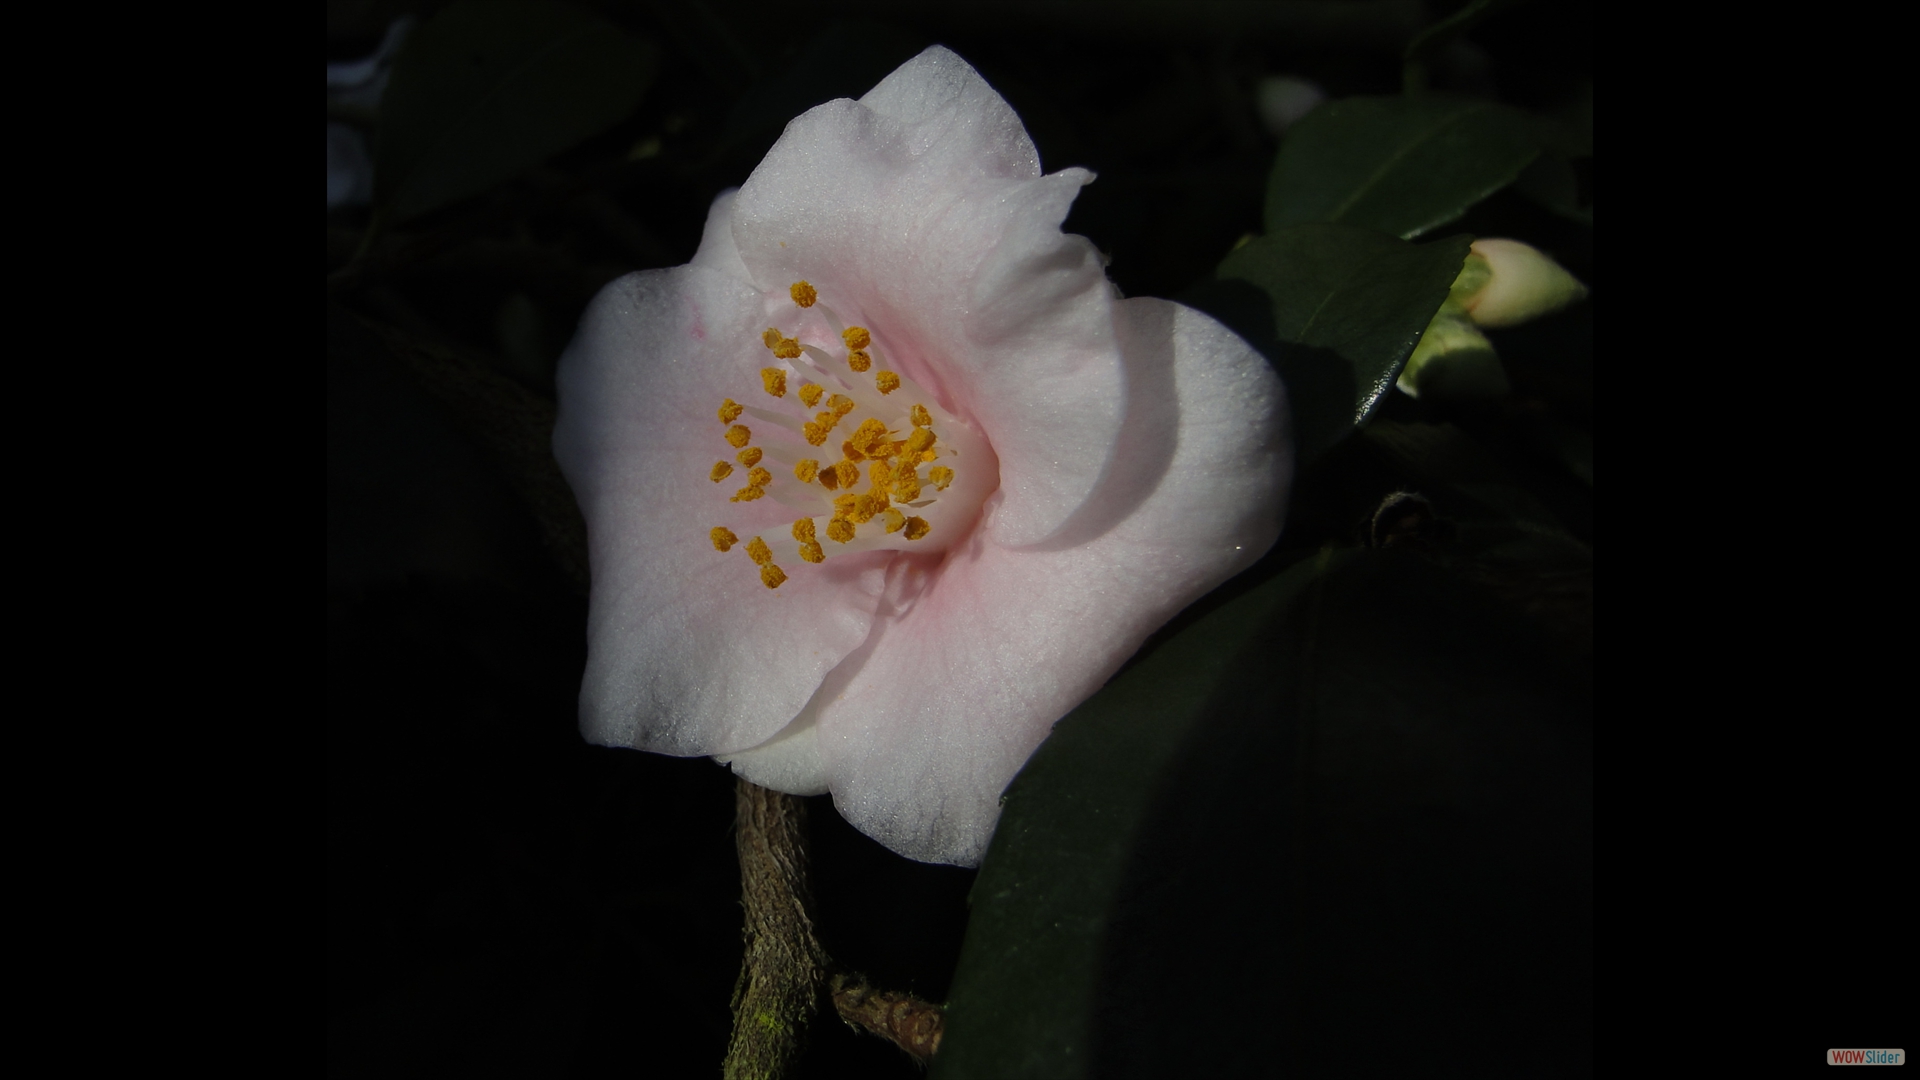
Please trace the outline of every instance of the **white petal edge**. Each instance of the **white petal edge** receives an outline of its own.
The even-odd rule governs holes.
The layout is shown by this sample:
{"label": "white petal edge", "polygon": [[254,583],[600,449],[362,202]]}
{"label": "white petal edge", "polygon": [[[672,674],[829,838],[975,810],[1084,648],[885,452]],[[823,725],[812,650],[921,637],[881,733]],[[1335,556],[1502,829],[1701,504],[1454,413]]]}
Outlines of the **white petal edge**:
{"label": "white petal edge", "polygon": [[735,245],[732,232],[732,207],[739,189],[730,188],[722,191],[712,202],[703,230],[701,243],[690,265],[720,272],[740,282],[751,284],[751,277]]}

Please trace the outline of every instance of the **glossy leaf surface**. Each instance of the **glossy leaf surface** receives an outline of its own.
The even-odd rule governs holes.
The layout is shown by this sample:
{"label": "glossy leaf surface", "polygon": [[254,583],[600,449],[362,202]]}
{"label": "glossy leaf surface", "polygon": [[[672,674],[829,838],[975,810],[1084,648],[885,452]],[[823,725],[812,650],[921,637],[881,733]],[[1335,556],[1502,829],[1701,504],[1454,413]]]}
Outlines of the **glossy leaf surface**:
{"label": "glossy leaf surface", "polygon": [[1468,208],[1514,181],[1542,149],[1539,125],[1524,113],[1491,101],[1441,95],[1348,98],[1328,103],[1301,121],[1284,140],[1269,178],[1265,214],[1267,232],[1306,222],[1331,222],[1370,228],[1409,240],[1459,218]]}
{"label": "glossy leaf surface", "polygon": [[1188,623],[1063,721],[1007,791],[1005,816],[973,891],[973,916],[933,1077],[1404,1075],[1502,1069],[1481,1054],[1486,1045],[1523,1046],[1531,1060],[1579,1071],[1591,1053],[1591,719],[1581,675],[1510,610],[1431,562],[1394,550],[1323,552]]}
{"label": "glossy leaf surface", "polygon": [[1391,388],[1467,257],[1470,240],[1463,235],[1418,246],[1364,229],[1328,224],[1305,224],[1286,227],[1235,250],[1220,266],[1215,281],[1201,285],[1180,298],[1223,321],[1273,361],[1286,385],[1293,412],[1297,460],[1303,467],[1371,416]]}

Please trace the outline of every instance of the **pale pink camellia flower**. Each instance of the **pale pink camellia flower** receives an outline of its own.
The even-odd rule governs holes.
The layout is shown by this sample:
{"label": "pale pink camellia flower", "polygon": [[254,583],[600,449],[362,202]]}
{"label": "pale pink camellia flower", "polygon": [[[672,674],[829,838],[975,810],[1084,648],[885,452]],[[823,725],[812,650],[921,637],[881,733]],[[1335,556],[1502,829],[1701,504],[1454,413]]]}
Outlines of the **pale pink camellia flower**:
{"label": "pale pink camellia flower", "polygon": [[832,792],[839,811],[862,831],[911,859],[977,866],[998,819],[1000,793],[1057,720],[1090,695],[1169,617],[1264,554],[1279,533],[1292,466],[1284,391],[1263,357],[1208,316],[1162,299],[1118,299],[1093,245],[1058,228],[1089,171],[1044,174],[1015,112],[958,55],[934,46],[895,71],[861,99],[827,102],[795,120],[741,189],[716,199],[692,264],[625,276],[599,294],[561,363],[555,451],[589,523],[592,588],[581,725],[588,741],[683,756],[712,755],[755,783],[799,795]]}

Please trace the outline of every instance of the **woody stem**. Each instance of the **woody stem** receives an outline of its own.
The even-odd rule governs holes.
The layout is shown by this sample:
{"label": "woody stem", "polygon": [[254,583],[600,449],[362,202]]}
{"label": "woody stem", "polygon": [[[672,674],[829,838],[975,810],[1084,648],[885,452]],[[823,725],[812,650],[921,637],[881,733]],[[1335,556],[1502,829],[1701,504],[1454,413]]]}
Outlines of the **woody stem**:
{"label": "woody stem", "polygon": [[804,1046],[806,1028],[818,1007],[823,990],[830,990],[835,1010],[844,1021],[888,1040],[925,1065],[939,1045],[944,1009],[909,995],[874,989],[858,974],[836,970],[816,937],[811,910],[805,801],[741,780],[736,786],[736,839],[742,874],[745,955],[733,998],[734,1027],[723,1069],[726,1080],[780,1080],[788,1074]]}

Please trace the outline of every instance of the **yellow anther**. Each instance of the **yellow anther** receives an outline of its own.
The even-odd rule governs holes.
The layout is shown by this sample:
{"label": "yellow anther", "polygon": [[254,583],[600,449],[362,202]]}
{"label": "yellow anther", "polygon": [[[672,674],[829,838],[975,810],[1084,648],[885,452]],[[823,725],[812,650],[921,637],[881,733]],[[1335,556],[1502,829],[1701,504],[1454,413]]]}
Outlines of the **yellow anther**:
{"label": "yellow anther", "polygon": [[790,286],[790,295],[795,304],[802,308],[809,308],[816,302],[818,297],[817,290],[807,281],[802,280]]}
{"label": "yellow anther", "polygon": [[905,531],[906,538],[911,542],[925,537],[930,531],[930,525],[925,519],[918,517],[909,517],[906,522]]}
{"label": "yellow anther", "polygon": [[849,350],[863,350],[872,342],[869,332],[866,328],[854,326],[846,329],[842,334],[843,341]]}
{"label": "yellow anther", "polygon": [[840,486],[838,469],[834,466],[829,466],[818,471],[818,480],[821,486],[829,490],[835,490]]}
{"label": "yellow anther", "polygon": [[710,532],[710,539],[717,551],[725,553],[738,541],[738,537],[725,527],[714,527]]}
{"label": "yellow anther", "polygon": [[863,373],[869,370],[872,362],[869,354],[863,350],[855,349],[850,352],[848,359],[849,366],[855,373]]}
{"label": "yellow anther", "polygon": [[760,574],[761,580],[770,589],[776,589],[787,580],[787,576],[778,566],[771,563],[767,563],[761,567]]}
{"label": "yellow anther", "polygon": [[925,428],[930,427],[932,421],[929,411],[921,404],[914,404],[911,410],[911,424],[917,428]]}
{"label": "yellow anther", "polygon": [[906,452],[916,457],[932,447],[936,441],[936,436],[929,428],[919,427],[905,440],[905,448]]}
{"label": "yellow anther", "polygon": [[715,464],[710,472],[710,478],[712,482],[717,483],[723,480],[732,473],[733,467],[725,461],[715,462]]}
{"label": "yellow anther", "polygon": [[819,563],[824,561],[825,555],[822,547],[817,541],[809,540],[799,544],[799,553],[801,558],[808,563]]}
{"label": "yellow anther", "polygon": [[731,423],[743,413],[744,407],[730,399],[725,399],[718,411],[718,417],[722,423]]}
{"label": "yellow anther", "polygon": [[799,518],[792,524],[792,535],[795,540],[803,542],[808,542],[815,539],[816,531],[812,518]]}
{"label": "yellow anther", "polygon": [[836,542],[844,544],[855,538],[855,529],[852,523],[842,518],[834,518],[829,523],[827,530],[828,537]]}
{"label": "yellow anther", "polygon": [[921,485],[914,463],[910,461],[903,461],[894,469],[893,478],[892,493],[894,500],[904,503],[912,502],[919,497]]}
{"label": "yellow anther", "polygon": [[858,466],[854,462],[843,460],[832,466],[840,487],[850,489],[857,482],[859,474]]}
{"label": "yellow anther", "polygon": [[763,497],[765,493],[764,489],[753,486],[749,486],[742,489],[730,498],[729,502],[751,502]]}
{"label": "yellow anther", "polygon": [[773,556],[770,548],[761,537],[757,536],[748,542],[746,550],[748,555],[755,563],[763,566],[771,562]]}
{"label": "yellow anther", "polygon": [[857,462],[864,459],[866,455],[864,455],[860,449],[855,446],[851,440],[844,441],[841,448],[845,459]]}
{"label": "yellow anther", "polygon": [[938,490],[944,491],[953,481],[955,474],[951,468],[937,466],[929,471],[929,477]]}
{"label": "yellow anther", "polygon": [[785,359],[797,359],[801,354],[801,348],[797,339],[787,338],[772,347],[773,355],[778,358]]}
{"label": "yellow anther", "polygon": [[885,491],[871,488],[867,494],[872,500],[873,509],[876,514],[885,512],[890,506],[890,500]]}
{"label": "yellow anther", "polygon": [[763,333],[762,341],[768,349],[775,349],[785,338],[784,334],[776,328],[770,327]]}
{"label": "yellow anther", "polygon": [[906,517],[898,509],[889,508],[884,511],[885,525],[885,532],[890,534],[897,532],[906,525]]}
{"label": "yellow anther", "polygon": [[751,430],[745,426],[736,424],[729,428],[725,433],[726,440],[737,449],[745,447],[751,438]]}
{"label": "yellow anther", "polygon": [[817,413],[814,418],[814,422],[818,424],[826,431],[831,431],[837,424],[840,418],[840,414],[830,410]]}
{"label": "yellow anther", "polygon": [[830,429],[812,421],[808,421],[803,424],[803,434],[806,441],[813,446],[822,446],[825,442]]}
{"label": "yellow anther", "polygon": [[813,459],[802,459],[794,466],[794,476],[803,483],[811,483],[820,474],[820,467],[818,461]]}
{"label": "yellow anther", "polygon": [[817,404],[824,392],[823,388],[816,384],[809,383],[802,386],[798,393],[801,400],[809,409]]}
{"label": "yellow anther", "polygon": [[875,418],[868,418],[855,431],[849,442],[866,457],[881,457],[888,456],[880,450],[887,445],[887,429],[885,424]]}
{"label": "yellow anther", "polygon": [[761,372],[764,388],[768,394],[777,398],[785,396],[786,390],[786,372],[777,368],[763,368]]}
{"label": "yellow anther", "polygon": [[856,407],[852,399],[840,394],[835,394],[829,397],[828,406],[836,415],[836,419],[843,418]]}
{"label": "yellow anther", "polygon": [[848,494],[836,497],[833,501],[836,512],[836,517],[849,520],[856,524],[863,524],[870,520],[879,511],[870,495],[862,494]]}
{"label": "yellow anther", "polygon": [[887,395],[900,387],[901,381],[898,375],[890,371],[882,370],[876,374],[876,387],[882,395]]}
{"label": "yellow anther", "polygon": [[763,452],[760,448],[749,447],[740,451],[736,457],[741,464],[751,467],[756,465],[762,460]]}
{"label": "yellow anther", "polygon": [[748,479],[752,486],[763,488],[769,486],[773,477],[770,471],[762,467],[755,467],[749,470]]}
{"label": "yellow anther", "polygon": [[920,461],[929,463],[936,460],[936,451],[933,449],[929,449],[920,455]]}
{"label": "yellow anther", "polygon": [[876,460],[869,463],[868,470],[870,480],[875,487],[883,489],[889,486],[892,482],[892,471],[885,462]]}

